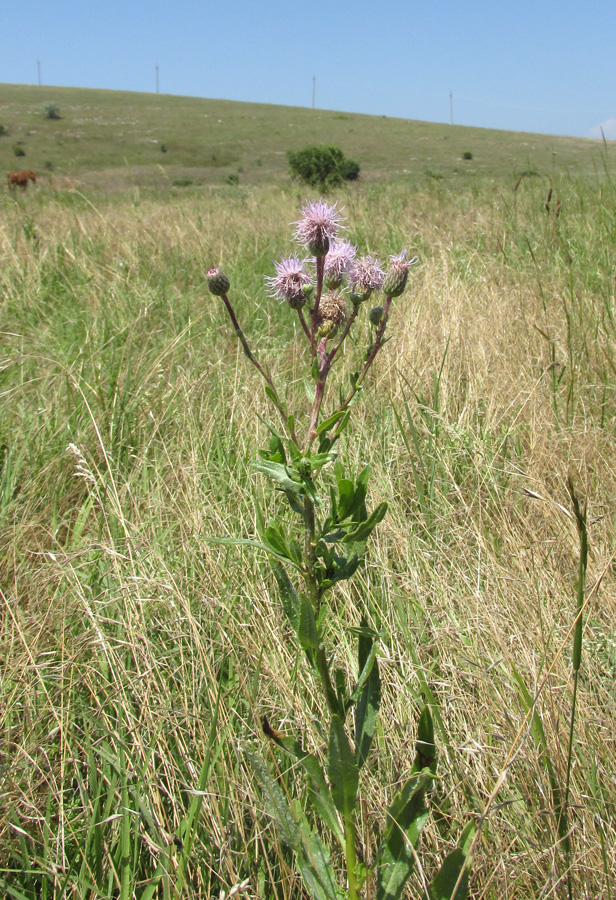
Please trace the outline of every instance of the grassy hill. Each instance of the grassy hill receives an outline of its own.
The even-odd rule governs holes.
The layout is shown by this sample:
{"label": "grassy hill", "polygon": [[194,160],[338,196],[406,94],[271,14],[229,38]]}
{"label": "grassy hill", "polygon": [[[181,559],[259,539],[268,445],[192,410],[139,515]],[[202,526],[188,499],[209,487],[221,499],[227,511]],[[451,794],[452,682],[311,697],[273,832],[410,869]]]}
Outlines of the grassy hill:
{"label": "grassy hill", "polygon": [[[0,169],[6,172],[22,167],[48,173],[50,179],[68,175],[91,186],[107,188],[129,184],[162,188],[179,179],[191,178],[195,184],[222,183],[233,172],[246,184],[288,182],[286,151],[317,143],[333,143],[361,165],[361,179],[370,181],[397,178],[414,183],[426,178],[449,179],[517,177],[524,172],[551,176],[603,171],[603,155],[616,159],[616,147],[585,139],[509,132],[322,110],[165,95],[70,88],[0,85],[0,123],[9,132],[0,138]],[[46,119],[43,108],[50,101],[58,104],[61,119]],[[13,154],[16,145],[26,154],[18,158]]]}

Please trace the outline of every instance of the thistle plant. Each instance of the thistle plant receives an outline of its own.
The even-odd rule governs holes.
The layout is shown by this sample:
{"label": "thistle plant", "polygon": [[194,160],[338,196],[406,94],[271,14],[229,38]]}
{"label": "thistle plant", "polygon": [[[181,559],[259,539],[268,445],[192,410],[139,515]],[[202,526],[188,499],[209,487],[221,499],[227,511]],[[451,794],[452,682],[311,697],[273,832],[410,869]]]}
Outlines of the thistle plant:
{"label": "thistle plant", "polygon": [[[369,537],[387,513],[384,501],[368,511],[369,465],[354,476],[338,453],[340,436],[350,427],[352,409],[384,344],[393,301],[405,292],[411,261],[404,250],[390,257],[386,272],[374,256],[358,257],[356,248],[340,234],[343,219],[337,207],[320,201],[304,205],[294,236],[307,256],[295,254],[274,263],[275,274],[267,279],[269,294],[287,304],[298,319],[307,350],[307,368],[310,374],[311,405],[292,413],[268,371],[254,355],[229,299],[230,280],[221,269],[211,268],[206,278],[211,292],[222,299],[246,355],[265,380],[265,390],[280,419],[280,426],[271,425],[269,446],[260,450],[254,468],[273,482],[273,486],[285,498],[288,512],[261,525],[260,544],[268,553],[279,590],[281,605],[297,638],[298,648],[322,694],[327,749],[324,760],[306,751],[299,738],[282,734],[263,716],[262,725],[264,736],[296,763],[305,780],[304,802],[289,800],[258,755],[249,753],[249,759],[284,843],[292,849],[307,890],[315,900],[357,900],[362,894],[384,900],[401,896],[414,868],[420,834],[428,818],[428,798],[436,773],[437,757],[430,708],[420,711],[414,762],[408,777],[385,814],[381,842],[372,860],[362,845],[355,823],[363,769],[370,766],[369,757],[377,727],[381,696],[378,656],[379,633],[371,626],[367,599],[359,627],[348,627],[357,644],[357,672],[333,671],[331,650],[325,641],[329,597],[340,583],[351,578],[361,564]],[[429,885],[424,883],[424,900],[461,900],[467,896],[467,865],[474,827],[470,824]],[[331,375],[345,343],[364,313],[370,337],[347,384],[340,382],[338,392],[328,391]]]}

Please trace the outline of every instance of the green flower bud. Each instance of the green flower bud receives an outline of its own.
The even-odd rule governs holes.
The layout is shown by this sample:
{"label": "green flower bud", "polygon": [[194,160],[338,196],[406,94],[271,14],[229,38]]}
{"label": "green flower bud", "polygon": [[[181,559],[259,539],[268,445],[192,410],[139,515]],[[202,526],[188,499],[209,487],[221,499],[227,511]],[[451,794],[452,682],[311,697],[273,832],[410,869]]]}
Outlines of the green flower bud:
{"label": "green flower bud", "polygon": [[211,268],[207,274],[207,281],[210,292],[216,296],[226,295],[230,287],[230,281],[222,270],[217,268]]}
{"label": "green flower bud", "polygon": [[398,297],[403,293],[407,281],[408,271],[397,269],[393,267],[387,274],[382,285],[382,290],[385,296],[394,297]]}
{"label": "green flower bud", "polygon": [[376,327],[380,324],[384,311],[384,307],[380,306],[370,309],[369,316],[369,320],[372,325]]}

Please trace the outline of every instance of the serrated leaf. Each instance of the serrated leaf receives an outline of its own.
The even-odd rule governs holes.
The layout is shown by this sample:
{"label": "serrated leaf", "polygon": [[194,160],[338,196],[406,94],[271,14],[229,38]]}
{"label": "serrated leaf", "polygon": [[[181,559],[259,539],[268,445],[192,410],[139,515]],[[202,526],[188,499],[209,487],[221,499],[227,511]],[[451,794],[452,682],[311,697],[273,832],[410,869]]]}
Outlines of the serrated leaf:
{"label": "serrated leaf", "polygon": [[356,806],[359,777],[359,771],[355,761],[341,717],[335,714],[331,717],[328,757],[328,773],[333,801],[339,812],[346,817],[351,815]]}
{"label": "serrated leaf", "polygon": [[301,850],[301,833],[299,825],[288,804],[284,795],[275,778],[271,775],[262,761],[252,752],[246,750],[246,756],[257,779],[266,800],[266,808],[275,819],[282,840],[298,854]]}

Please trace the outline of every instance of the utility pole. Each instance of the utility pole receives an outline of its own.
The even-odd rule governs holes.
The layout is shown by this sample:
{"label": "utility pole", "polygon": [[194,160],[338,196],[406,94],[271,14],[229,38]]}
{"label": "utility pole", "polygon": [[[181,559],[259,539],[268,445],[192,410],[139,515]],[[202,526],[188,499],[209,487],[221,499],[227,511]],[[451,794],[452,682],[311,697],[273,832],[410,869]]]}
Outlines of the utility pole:
{"label": "utility pole", "polygon": [[156,93],[159,94],[159,66],[157,63],[155,67],[156,75]]}
{"label": "utility pole", "polygon": [[313,79],[312,102],[312,107],[314,110],[315,106],[315,90],[316,76],[313,75]]}
{"label": "utility pole", "polygon": [[453,125],[453,107],[452,92],[450,89],[450,95],[449,93],[450,99],[450,124]]}
{"label": "utility pole", "polygon": [[37,60],[38,83],[39,86],[41,86],[41,75],[40,60]]}

